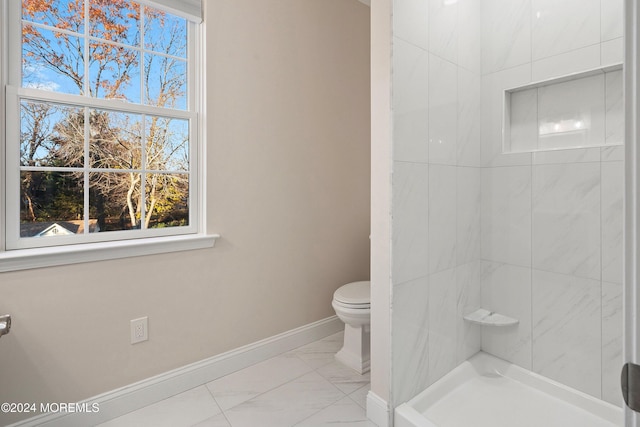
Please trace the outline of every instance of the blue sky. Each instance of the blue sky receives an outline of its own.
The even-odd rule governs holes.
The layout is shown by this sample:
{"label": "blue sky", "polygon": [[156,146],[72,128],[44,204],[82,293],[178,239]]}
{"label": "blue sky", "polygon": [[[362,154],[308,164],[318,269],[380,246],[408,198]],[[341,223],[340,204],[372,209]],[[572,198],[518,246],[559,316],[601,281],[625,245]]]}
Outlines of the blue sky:
{"label": "blue sky", "polygon": [[[130,102],[141,103],[141,78],[148,82],[149,99],[143,102],[153,104],[160,90],[159,80],[152,78],[162,71],[162,56],[145,53],[145,63],[150,65],[151,78],[146,79],[141,72],[142,63],[139,50],[125,48],[124,52],[135,55],[137,64],[128,70],[129,82],[119,93]],[[186,58],[186,45],[169,47],[171,30],[175,30],[186,37],[186,19],[168,15],[164,15],[164,22],[158,19],[149,19],[148,11],[153,10],[145,7],[146,30],[145,35],[145,45],[148,49],[156,46],[158,51],[164,51],[181,58]],[[27,61],[23,66],[23,86],[72,94],[80,94],[81,90],[71,78],[42,63],[38,63],[27,56],[23,56]],[[55,37],[57,32],[39,28],[38,30],[58,55],[73,59],[64,61],[73,64],[78,75],[84,76],[84,65],[82,58],[77,58],[77,52],[67,47],[62,38]],[[119,24],[125,25],[128,29],[120,42],[134,46],[140,46],[140,20],[125,16],[133,12],[129,10],[122,10],[123,18],[118,17],[114,20]],[[121,65],[113,61],[100,64],[96,62],[90,64],[89,76],[91,88],[95,87],[96,78],[100,65],[105,66],[100,78],[115,81],[121,76]],[[186,61],[173,60],[169,72],[174,77],[185,76],[180,91],[186,94]],[[56,0],[53,4],[61,17],[73,21],[74,19],[67,13],[71,0]],[[59,25],[52,16],[39,13],[34,17],[26,17],[32,22],[53,26]],[[79,37],[70,36],[72,41],[71,45],[83,47],[86,42],[83,35],[84,31],[82,26],[75,29],[80,33]],[[101,24],[90,31],[93,36],[105,36],[105,31]],[[186,109],[186,95],[179,98],[173,108]],[[98,97],[105,97],[104,89],[97,92]],[[92,40],[92,50],[94,50],[96,41]]]}

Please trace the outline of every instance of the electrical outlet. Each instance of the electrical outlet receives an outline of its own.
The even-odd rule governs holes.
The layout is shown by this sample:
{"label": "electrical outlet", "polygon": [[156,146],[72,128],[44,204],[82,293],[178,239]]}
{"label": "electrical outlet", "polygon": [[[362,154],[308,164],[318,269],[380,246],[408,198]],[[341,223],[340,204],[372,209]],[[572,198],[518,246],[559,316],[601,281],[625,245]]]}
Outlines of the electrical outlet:
{"label": "electrical outlet", "polygon": [[131,320],[130,324],[131,326],[131,344],[135,344],[144,341],[148,340],[148,318],[147,316],[140,318]]}

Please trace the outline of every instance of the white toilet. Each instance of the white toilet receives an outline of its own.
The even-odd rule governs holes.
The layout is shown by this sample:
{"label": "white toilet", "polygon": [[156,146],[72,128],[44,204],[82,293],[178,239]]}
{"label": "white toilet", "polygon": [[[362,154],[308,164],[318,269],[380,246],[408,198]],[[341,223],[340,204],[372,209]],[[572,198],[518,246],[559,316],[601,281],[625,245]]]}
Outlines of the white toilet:
{"label": "white toilet", "polygon": [[370,371],[370,281],[360,281],[346,284],[335,291],[333,298],[332,305],[338,317],[345,323],[344,341],[342,349],[335,356],[340,362],[362,374]]}

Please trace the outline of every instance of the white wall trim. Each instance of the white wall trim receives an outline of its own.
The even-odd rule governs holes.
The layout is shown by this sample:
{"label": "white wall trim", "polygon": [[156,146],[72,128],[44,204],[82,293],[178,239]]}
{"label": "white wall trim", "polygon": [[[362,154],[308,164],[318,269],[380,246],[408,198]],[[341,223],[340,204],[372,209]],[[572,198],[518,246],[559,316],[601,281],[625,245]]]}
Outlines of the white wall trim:
{"label": "white wall trim", "polygon": [[118,241],[92,243],[44,248],[36,248],[5,251],[0,251],[0,273],[4,272],[82,263],[109,260],[190,250],[213,248],[220,235],[216,234],[205,235],[201,234],[188,234],[190,235],[156,237]]}
{"label": "white wall trim", "polygon": [[367,395],[366,408],[367,418],[373,422],[379,427],[392,427],[392,423],[390,417],[391,413],[387,402],[372,391],[369,391]]}
{"label": "white wall trim", "polygon": [[335,315],[327,318],[274,336],[215,356],[141,381],[91,398],[78,403],[86,403],[89,408],[94,403],[99,403],[99,412],[85,413],[44,414],[13,424],[8,427],[31,427],[35,426],[54,427],[83,427],[104,422],[212,381],[223,376],[338,332],[343,328],[344,324]]}

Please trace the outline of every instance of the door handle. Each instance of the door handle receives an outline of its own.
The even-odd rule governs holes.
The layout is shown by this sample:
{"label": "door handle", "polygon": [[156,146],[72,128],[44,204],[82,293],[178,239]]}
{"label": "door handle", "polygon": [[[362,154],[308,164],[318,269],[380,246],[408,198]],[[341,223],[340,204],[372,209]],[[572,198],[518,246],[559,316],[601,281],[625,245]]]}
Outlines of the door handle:
{"label": "door handle", "polygon": [[621,378],[621,385],[623,397],[626,405],[632,410],[636,412],[640,412],[640,388],[639,390],[640,382],[640,366],[633,363],[627,363],[622,367]]}

